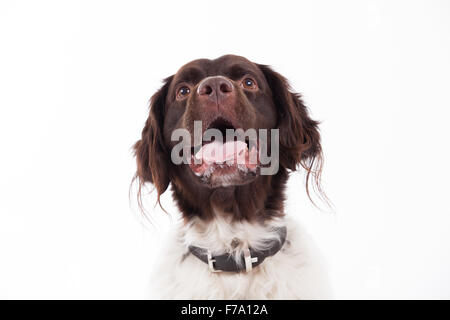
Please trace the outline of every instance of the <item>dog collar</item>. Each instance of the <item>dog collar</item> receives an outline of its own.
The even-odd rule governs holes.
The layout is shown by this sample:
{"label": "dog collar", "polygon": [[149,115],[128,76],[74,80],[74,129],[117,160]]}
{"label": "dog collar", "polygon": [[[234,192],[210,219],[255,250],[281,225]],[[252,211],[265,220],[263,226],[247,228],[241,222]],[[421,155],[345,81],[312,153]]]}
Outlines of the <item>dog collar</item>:
{"label": "dog collar", "polygon": [[210,250],[194,246],[189,246],[189,251],[200,260],[207,263],[211,272],[239,272],[244,271],[249,272],[255,267],[261,264],[267,257],[275,255],[283,246],[286,239],[287,231],[286,227],[282,227],[277,229],[276,229],[280,236],[279,240],[269,240],[265,241],[264,250],[255,250],[248,247],[244,249],[244,252],[240,258],[236,260],[228,253],[213,256]]}

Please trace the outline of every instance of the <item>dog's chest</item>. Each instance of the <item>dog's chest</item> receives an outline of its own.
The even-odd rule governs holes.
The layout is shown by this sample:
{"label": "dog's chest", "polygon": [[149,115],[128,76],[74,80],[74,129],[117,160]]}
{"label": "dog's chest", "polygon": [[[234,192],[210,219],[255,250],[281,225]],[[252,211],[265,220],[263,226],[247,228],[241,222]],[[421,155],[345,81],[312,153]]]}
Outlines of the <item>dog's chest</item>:
{"label": "dog's chest", "polygon": [[189,253],[186,246],[191,243],[218,251],[225,245],[235,245],[236,241],[243,242],[247,241],[252,244],[262,231],[248,226],[242,226],[254,234],[243,233],[238,230],[229,234],[226,226],[215,226],[206,233],[189,232],[183,227],[172,237],[172,241],[169,245],[158,268],[153,274],[152,285],[154,298],[175,299],[306,299],[323,298],[329,296],[329,288],[327,275],[316,248],[307,235],[293,221],[283,221],[288,229],[286,241],[281,250],[273,256],[265,258],[264,262],[249,272],[212,272],[206,263]]}

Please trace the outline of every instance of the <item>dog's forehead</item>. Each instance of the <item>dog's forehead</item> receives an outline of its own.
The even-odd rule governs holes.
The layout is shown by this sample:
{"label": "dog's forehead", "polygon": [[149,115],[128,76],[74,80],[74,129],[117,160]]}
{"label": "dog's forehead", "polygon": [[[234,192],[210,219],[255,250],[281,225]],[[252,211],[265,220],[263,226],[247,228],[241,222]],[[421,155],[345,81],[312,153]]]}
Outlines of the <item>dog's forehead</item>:
{"label": "dog's forehead", "polygon": [[191,72],[200,71],[204,76],[208,76],[219,75],[229,72],[231,68],[239,68],[251,70],[255,73],[259,73],[260,71],[256,64],[250,61],[244,57],[233,55],[225,55],[215,59],[200,59],[194,60],[182,66],[178,71],[175,76],[175,78],[180,78],[185,74]]}

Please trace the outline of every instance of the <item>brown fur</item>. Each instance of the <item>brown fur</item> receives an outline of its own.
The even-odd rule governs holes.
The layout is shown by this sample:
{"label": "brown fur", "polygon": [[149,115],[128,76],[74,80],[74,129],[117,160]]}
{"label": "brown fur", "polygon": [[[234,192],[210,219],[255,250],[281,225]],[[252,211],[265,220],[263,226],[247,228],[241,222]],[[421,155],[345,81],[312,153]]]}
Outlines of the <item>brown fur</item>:
{"label": "brown fur", "polygon": [[[284,191],[289,171],[295,171],[300,166],[306,170],[306,187],[309,196],[309,180],[313,180],[316,190],[322,193],[320,186],[320,175],[322,167],[322,154],[317,121],[311,119],[300,95],[292,92],[286,79],[266,65],[255,64],[242,57],[227,55],[214,60],[196,60],[184,66],[174,75],[166,79],[161,89],[151,97],[149,115],[143,130],[141,139],[133,146],[137,161],[137,176],[140,186],[146,183],[153,183],[159,196],[171,185],[173,198],[186,220],[196,216],[206,219],[212,218],[215,212],[222,212],[238,220],[264,220],[276,216],[283,215]],[[278,128],[280,135],[280,167],[276,175],[270,176],[258,176],[248,183],[226,187],[211,188],[204,186],[193,178],[188,165],[174,165],[170,159],[170,151],[174,144],[169,140],[171,132],[177,128],[184,128],[192,131],[193,120],[202,120],[205,124],[213,120],[218,114],[225,117],[245,130],[249,128],[268,129]],[[257,92],[249,92],[236,86],[236,95],[217,106],[211,106],[212,102],[201,101],[195,90],[201,80],[208,76],[222,75],[232,80],[235,85],[246,71],[256,78],[259,87]],[[179,101],[175,98],[177,85],[180,81],[189,84],[192,88],[192,93],[186,100]]]}

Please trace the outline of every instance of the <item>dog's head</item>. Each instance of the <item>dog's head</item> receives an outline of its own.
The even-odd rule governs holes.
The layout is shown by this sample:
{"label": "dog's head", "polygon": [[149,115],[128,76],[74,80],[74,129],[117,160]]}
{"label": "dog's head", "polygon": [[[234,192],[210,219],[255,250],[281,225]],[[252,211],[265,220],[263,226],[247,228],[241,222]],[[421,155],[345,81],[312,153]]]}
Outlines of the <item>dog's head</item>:
{"label": "dog's head", "polygon": [[[287,80],[267,66],[254,63],[242,57],[227,55],[214,60],[199,59],[182,66],[176,74],[167,78],[163,86],[151,99],[149,115],[139,141],[134,146],[137,162],[137,176],[141,184],[148,182],[154,184],[159,196],[172,184],[175,198],[185,217],[195,215],[207,217],[213,206],[225,212],[231,211],[239,218],[262,217],[266,211],[279,211],[282,207],[283,198],[282,191],[287,178],[287,169],[294,170],[300,165],[307,170],[307,179],[312,171],[313,166],[321,163],[321,148],[317,122],[311,119],[299,95],[291,92]],[[263,176],[261,170],[269,165],[276,169]],[[272,163],[262,161],[262,150],[266,151]],[[277,129],[277,135],[271,135],[272,129]],[[179,155],[184,161],[173,161]],[[238,130],[242,135],[230,135]],[[189,138],[181,139],[185,132]]]}

